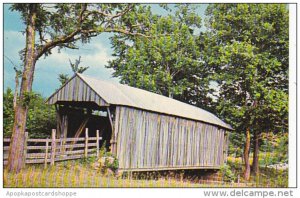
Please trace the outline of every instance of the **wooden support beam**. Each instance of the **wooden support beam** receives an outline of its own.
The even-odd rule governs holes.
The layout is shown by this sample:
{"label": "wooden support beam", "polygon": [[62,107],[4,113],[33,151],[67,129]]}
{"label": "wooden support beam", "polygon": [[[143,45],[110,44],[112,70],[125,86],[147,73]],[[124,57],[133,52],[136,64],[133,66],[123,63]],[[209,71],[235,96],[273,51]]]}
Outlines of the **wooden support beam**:
{"label": "wooden support beam", "polygon": [[79,137],[86,125],[89,119],[89,117],[86,117],[81,124],[76,132],[74,137],[77,138]]}
{"label": "wooden support beam", "polygon": [[61,116],[59,112],[60,111],[56,111],[57,126],[57,135],[60,139],[61,135],[62,122],[61,117]]}
{"label": "wooden support beam", "polygon": [[111,140],[110,139],[111,147],[111,153],[116,154],[115,137],[114,139],[115,135],[114,126],[113,124],[112,115],[108,106],[107,109],[108,117],[109,119],[112,131]]}
{"label": "wooden support beam", "polygon": [[49,141],[47,137],[46,144],[45,157],[44,166],[45,170],[47,167],[48,155],[48,151],[49,147],[48,149],[49,145]]}
{"label": "wooden support beam", "polygon": [[61,132],[63,136],[61,137],[66,138],[68,134],[68,114],[62,116],[64,117],[61,119],[63,119],[62,124],[63,127]]}
{"label": "wooden support beam", "polygon": [[107,107],[108,117],[112,128],[113,128],[113,124],[112,117],[109,107]]}
{"label": "wooden support beam", "polygon": [[120,111],[119,107],[116,107],[115,113],[114,126],[114,133],[115,149],[115,153],[113,153],[117,156],[115,157],[118,157],[118,143],[117,141],[119,129],[119,123]]}
{"label": "wooden support beam", "polygon": [[86,128],[85,133],[85,146],[84,155],[86,159],[88,156],[88,128]]}
{"label": "wooden support beam", "polygon": [[23,162],[24,166],[25,166],[27,154],[27,148],[28,136],[28,132],[25,132],[24,143],[23,158],[24,159],[22,159],[24,163]]}
{"label": "wooden support beam", "polygon": [[99,130],[96,130],[96,145],[97,143],[96,150],[96,155],[98,159],[99,157]]}
{"label": "wooden support beam", "polygon": [[51,150],[51,160],[50,165],[53,166],[55,161],[55,157],[56,145],[56,130],[54,129],[52,129],[52,135]]}

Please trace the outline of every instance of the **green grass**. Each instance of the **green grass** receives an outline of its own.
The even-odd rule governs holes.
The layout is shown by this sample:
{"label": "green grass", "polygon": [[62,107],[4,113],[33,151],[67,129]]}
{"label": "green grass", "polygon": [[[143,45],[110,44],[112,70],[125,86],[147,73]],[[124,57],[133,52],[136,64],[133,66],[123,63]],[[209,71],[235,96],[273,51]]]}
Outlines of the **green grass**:
{"label": "green grass", "polygon": [[243,183],[243,180],[239,183],[231,183],[219,181],[200,181],[194,182],[187,179],[179,179],[164,177],[153,179],[135,179],[126,177],[120,178],[122,177],[117,178],[113,176],[105,175],[99,171],[94,169],[89,163],[83,163],[78,160],[71,161],[56,163],[55,166],[44,169],[43,165],[28,165],[18,174],[8,172],[5,168],[4,173],[4,187],[79,187],[137,187],[141,188],[148,187],[219,187],[245,187],[249,186],[270,187],[287,187],[287,174],[283,173],[262,171],[258,182],[253,178],[250,183]]}
{"label": "green grass", "polygon": [[[265,162],[261,162],[263,163],[260,163],[260,171],[258,176],[253,175],[253,173],[250,177],[250,179],[249,183],[252,183],[256,185],[254,186],[261,187],[288,187],[288,170],[279,170],[267,168]],[[244,166],[240,158],[228,157],[228,159],[227,163],[231,168],[234,174],[235,175],[239,175],[240,177],[240,182],[244,183],[243,179],[243,176]],[[264,160],[262,157],[259,159]]]}
{"label": "green grass", "polygon": [[220,182],[216,183],[194,183],[190,181],[185,180],[171,179],[139,179],[118,178],[111,176],[104,175],[98,171],[93,169],[89,164],[81,163],[78,161],[67,161],[69,162],[58,163],[57,162],[55,166],[44,169],[42,165],[27,165],[21,172],[17,174],[13,173],[9,173],[5,168],[4,173],[4,187],[142,187],[140,188],[147,187],[224,187],[239,186],[241,185]]}

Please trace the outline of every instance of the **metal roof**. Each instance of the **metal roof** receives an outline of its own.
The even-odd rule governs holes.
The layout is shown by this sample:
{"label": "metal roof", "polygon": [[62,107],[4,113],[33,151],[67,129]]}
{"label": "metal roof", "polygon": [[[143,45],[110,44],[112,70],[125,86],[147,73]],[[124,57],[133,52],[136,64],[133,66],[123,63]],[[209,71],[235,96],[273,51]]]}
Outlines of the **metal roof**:
{"label": "metal roof", "polygon": [[109,104],[118,105],[128,106],[170,115],[201,121],[223,127],[232,130],[231,126],[227,124],[213,114],[200,108],[167,97],[147,91],[140,89],[121,84],[109,82],[97,79],[80,74],[77,73],[78,76],[84,81],[103,99]]}

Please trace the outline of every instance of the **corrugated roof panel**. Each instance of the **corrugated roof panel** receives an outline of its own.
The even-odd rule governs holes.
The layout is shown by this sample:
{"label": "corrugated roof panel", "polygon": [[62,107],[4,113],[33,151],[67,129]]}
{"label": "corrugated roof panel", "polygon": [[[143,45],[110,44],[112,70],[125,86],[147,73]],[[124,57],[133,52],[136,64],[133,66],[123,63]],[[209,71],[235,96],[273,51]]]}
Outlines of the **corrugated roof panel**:
{"label": "corrugated roof panel", "polygon": [[164,96],[140,89],[116,83],[109,82],[97,79],[80,74],[76,74],[83,80],[97,93],[104,99],[107,103],[115,105],[122,105],[134,107],[151,111],[172,115],[191,119],[205,122],[220,126],[228,129],[232,129],[230,125],[227,124],[221,120],[213,114],[200,108],[169,98]]}

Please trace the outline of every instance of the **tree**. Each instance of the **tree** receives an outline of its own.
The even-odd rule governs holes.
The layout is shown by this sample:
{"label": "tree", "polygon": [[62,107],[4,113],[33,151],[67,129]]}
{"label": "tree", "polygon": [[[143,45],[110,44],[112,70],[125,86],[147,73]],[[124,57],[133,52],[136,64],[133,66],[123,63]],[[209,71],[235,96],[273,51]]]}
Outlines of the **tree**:
{"label": "tree", "polygon": [[142,14],[138,12],[143,6],[135,6],[131,4],[13,4],[11,10],[19,12],[26,27],[25,33],[26,37],[25,49],[21,53],[21,57],[24,62],[18,101],[15,109],[15,113],[13,130],[9,152],[8,163],[8,167],[9,171],[19,172],[25,163],[20,161],[23,155],[24,141],[24,135],[28,110],[28,106],[32,95],[32,86],[36,62],[43,56],[48,56],[54,48],[62,49],[63,48],[78,49],[75,42],[80,41],[83,43],[89,42],[91,38],[96,36],[104,32],[111,32],[125,34],[132,36],[147,36],[145,28],[147,28],[139,19]]}
{"label": "tree", "polygon": [[[55,128],[56,124],[56,115],[54,107],[48,105],[44,103],[45,99],[39,93],[34,93],[34,97],[32,98],[28,108],[28,114],[26,122],[26,130],[29,134],[29,137],[34,138],[43,138],[50,137],[51,129]],[[4,137],[11,137],[14,119],[14,96],[13,91],[9,88],[7,88],[4,94],[3,99],[3,127]]]}
{"label": "tree", "polygon": [[14,95],[12,89],[8,88],[7,88],[5,93],[3,95],[3,131],[4,137],[10,137],[12,133],[13,122],[14,116],[14,107],[13,103],[14,99]]}
{"label": "tree", "polygon": [[[219,103],[218,108],[221,116],[228,119],[226,120],[233,125],[237,132],[241,131],[245,131],[245,146],[244,150],[245,172],[245,179],[248,180],[250,176],[250,166],[249,162],[250,142],[251,133],[254,134],[254,172],[258,172],[259,133],[267,131],[283,131],[287,128],[288,102],[288,11],[285,4],[213,4],[208,7],[206,13],[209,17],[207,24],[209,32],[210,45],[206,49],[208,56],[207,62],[214,68],[215,74],[215,79],[219,86]],[[230,120],[228,115],[233,115]]]}
{"label": "tree", "polygon": [[[207,107],[211,100],[207,95],[209,88],[209,83],[207,80],[208,70],[200,59],[201,53],[196,41],[200,33],[201,24],[201,20],[196,11],[196,7],[189,5],[184,4],[180,5],[176,5],[174,11],[164,5],[169,13],[165,16],[146,14],[150,16],[142,18],[148,23],[152,24],[148,32],[153,36],[149,38],[143,37],[134,37],[129,38],[125,35],[117,35],[112,37],[111,41],[114,51],[113,56],[116,58],[109,62],[108,67],[114,69],[113,75],[120,78],[122,83],[126,84],[183,101],[199,106],[203,106]],[[150,8],[145,12],[150,13]]]}
{"label": "tree", "polygon": [[[82,73],[86,71],[89,67],[81,66],[79,67],[80,62],[81,64],[81,56],[79,56],[79,58],[75,60],[75,63],[72,63],[70,59],[69,60],[70,66],[72,70],[72,71],[74,74],[77,73]],[[59,74],[58,80],[60,81],[61,85],[61,86],[67,82],[70,78],[67,74]]]}

